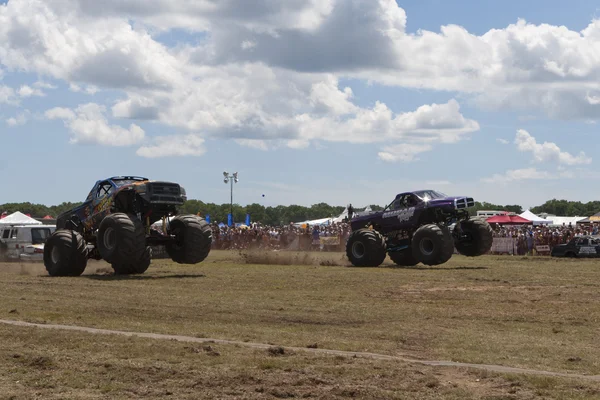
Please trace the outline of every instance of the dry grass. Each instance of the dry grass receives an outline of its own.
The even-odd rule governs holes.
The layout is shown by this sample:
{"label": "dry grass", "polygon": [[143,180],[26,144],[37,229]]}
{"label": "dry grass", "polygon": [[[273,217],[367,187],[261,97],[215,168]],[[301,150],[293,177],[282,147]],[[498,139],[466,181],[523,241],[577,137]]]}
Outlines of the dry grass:
{"label": "dry grass", "polygon": [[[279,345],[379,352],[389,354],[590,374],[600,374],[600,348],[597,344],[600,324],[600,262],[593,260],[585,261],[508,257],[454,258],[447,264],[437,267],[395,268],[389,263],[380,268],[365,269],[349,267],[340,253],[253,255],[244,257],[237,253],[214,251],[204,263],[194,266],[179,266],[168,261],[156,260],[145,275],[126,277],[111,276],[105,263],[91,263],[84,276],[73,278],[49,278],[40,264],[0,265],[0,290],[0,318],[162,333],[170,333],[268,343]],[[539,391],[558,396],[562,391],[554,388],[565,384],[556,379],[518,377],[520,383],[532,397]],[[567,398],[591,398],[596,387],[586,383],[581,385],[581,392],[569,386]],[[44,333],[38,335],[57,335],[59,340],[68,340],[74,333]],[[105,341],[126,342],[130,339],[98,339],[101,353]],[[310,355],[298,355],[308,365],[315,362]],[[476,390],[468,385],[459,387],[471,396]],[[369,365],[387,365],[383,362],[363,361]],[[342,380],[351,372],[345,370],[337,376]],[[397,366],[421,372],[422,367]],[[6,335],[18,328],[1,328]],[[150,364],[156,360],[148,353],[146,362]],[[284,265],[272,265],[273,257]],[[251,354],[250,350],[237,349],[240,353]],[[499,395],[512,395],[504,388]],[[153,342],[147,346],[169,346]],[[425,392],[426,383],[416,385]],[[268,356],[265,363],[275,362]],[[23,342],[32,344],[33,337]]]}
{"label": "dry grass", "polygon": [[211,344],[197,345],[176,342],[104,336],[16,327],[0,326],[0,385],[3,399],[41,398],[48,399],[133,399],[137,398],[212,399],[266,399],[289,398],[338,399],[352,398],[371,399],[520,399],[553,398],[585,399],[598,398],[600,386],[569,380],[520,376],[503,376],[464,369],[436,368],[348,357],[336,357],[287,352],[276,348],[272,350],[254,350],[240,347]]}

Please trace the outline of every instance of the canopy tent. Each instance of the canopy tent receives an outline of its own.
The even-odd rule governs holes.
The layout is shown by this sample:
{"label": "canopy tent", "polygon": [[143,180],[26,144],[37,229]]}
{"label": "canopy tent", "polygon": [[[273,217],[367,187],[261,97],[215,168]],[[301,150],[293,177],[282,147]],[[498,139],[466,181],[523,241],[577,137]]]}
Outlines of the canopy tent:
{"label": "canopy tent", "polygon": [[485,220],[489,223],[494,223],[508,225],[513,225],[530,224],[531,221],[522,217],[518,215],[496,215]]}
{"label": "canopy tent", "polygon": [[52,220],[55,218],[50,215],[46,215],[46,216],[42,218],[45,220]]}
{"label": "canopy tent", "polygon": [[346,207],[342,213],[337,217],[332,220],[332,222],[337,223],[341,223],[347,216],[348,218],[348,207]]}
{"label": "canopy tent", "polygon": [[18,211],[5,217],[0,220],[0,225],[42,225],[42,222],[28,216]]}
{"label": "canopy tent", "polygon": [[581,220],[579,220],[575,223],[581,223],[588,224],[594,222],[600,222],[600,212]]}
{"label": "canopy tent", "polygon": [[292,225],[299,227],[305,226],[324,225],[330,225],[334,219],[330,218],[322,218],[324,219],[311,220],[295,223]]}
{"label": "canopy tent", "polygon": [[536,215],[529,210],[526,210],[526,211],[520,214],[519,216],[532,222],[533,222],[533,225],[540,225],[549,224],[552,222],[549,220],[547,220]]}
{"label": "canopy tent", "polygon": [[550,226],[564,226],[562,225],[568,226],[570,223],[573,227],[574,226],[579,222],[586,219],[586,217],[578,216],[580,217],[566,217],[548,216],[547,219],[551,221]]}

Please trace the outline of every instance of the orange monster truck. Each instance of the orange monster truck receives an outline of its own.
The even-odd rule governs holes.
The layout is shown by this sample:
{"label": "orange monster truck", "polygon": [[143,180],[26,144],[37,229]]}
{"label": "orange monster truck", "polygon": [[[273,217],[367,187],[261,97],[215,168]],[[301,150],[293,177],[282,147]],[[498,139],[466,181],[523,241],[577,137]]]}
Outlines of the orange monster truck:
{"label": "orange monster truck", "polygon": [[[62,214],[57,217],[57,229],[48,239],[44,248],[44,264],[50,276],[80,276],[86,268],[88,259],[104,260],[111,264],[116,274],[137,274],[144,273],[151,263],[152,255],[151,246],[164,245],[169,256],[173,261],[183,264],[194,264],[202,262],[209,254],[212,242],[212,232],[207,222],[196,215],[179,215],[178,210],[187,199],[185,189],[175,182],[151,181],[146,178],[131,176],[120,176],[97,181],[83,203],[79,206]],[[156,223],[162,221],[162,229],[155,229]]]}

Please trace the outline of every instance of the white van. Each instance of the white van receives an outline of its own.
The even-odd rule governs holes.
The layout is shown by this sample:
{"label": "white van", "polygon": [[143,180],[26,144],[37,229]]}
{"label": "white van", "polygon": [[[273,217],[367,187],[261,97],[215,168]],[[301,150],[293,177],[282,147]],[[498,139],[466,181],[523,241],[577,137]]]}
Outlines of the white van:
{"label": "white van", "polygon": [[0,261],[34,260],[39,261],[43,260],[43,251],[45,242],[56,229],[55,225],[17,225],[13,226],[0,226]]}
{"label": "white van", "polygon": [[494,216],[507,214],[507,211],[489,210],[479,210],[481,211],[477,211],[477,215],[476,216],[480,218],[486,218],[484,219],[490,218]]}

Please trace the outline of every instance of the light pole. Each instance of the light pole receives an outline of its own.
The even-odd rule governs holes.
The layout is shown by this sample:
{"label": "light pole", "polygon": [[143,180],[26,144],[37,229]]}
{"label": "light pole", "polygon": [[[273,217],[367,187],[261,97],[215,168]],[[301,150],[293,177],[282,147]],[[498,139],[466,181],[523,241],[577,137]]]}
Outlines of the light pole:
{"label": "light pole", "polygon": [[229,183],[231,184],[230,197],[230,212],[233,223],[233,182],[237,183],[239,181],[238,176],[238,172],[236,172],[231,175],[226,171],[222,173],[224,177],[224,182],[225,184]]}

